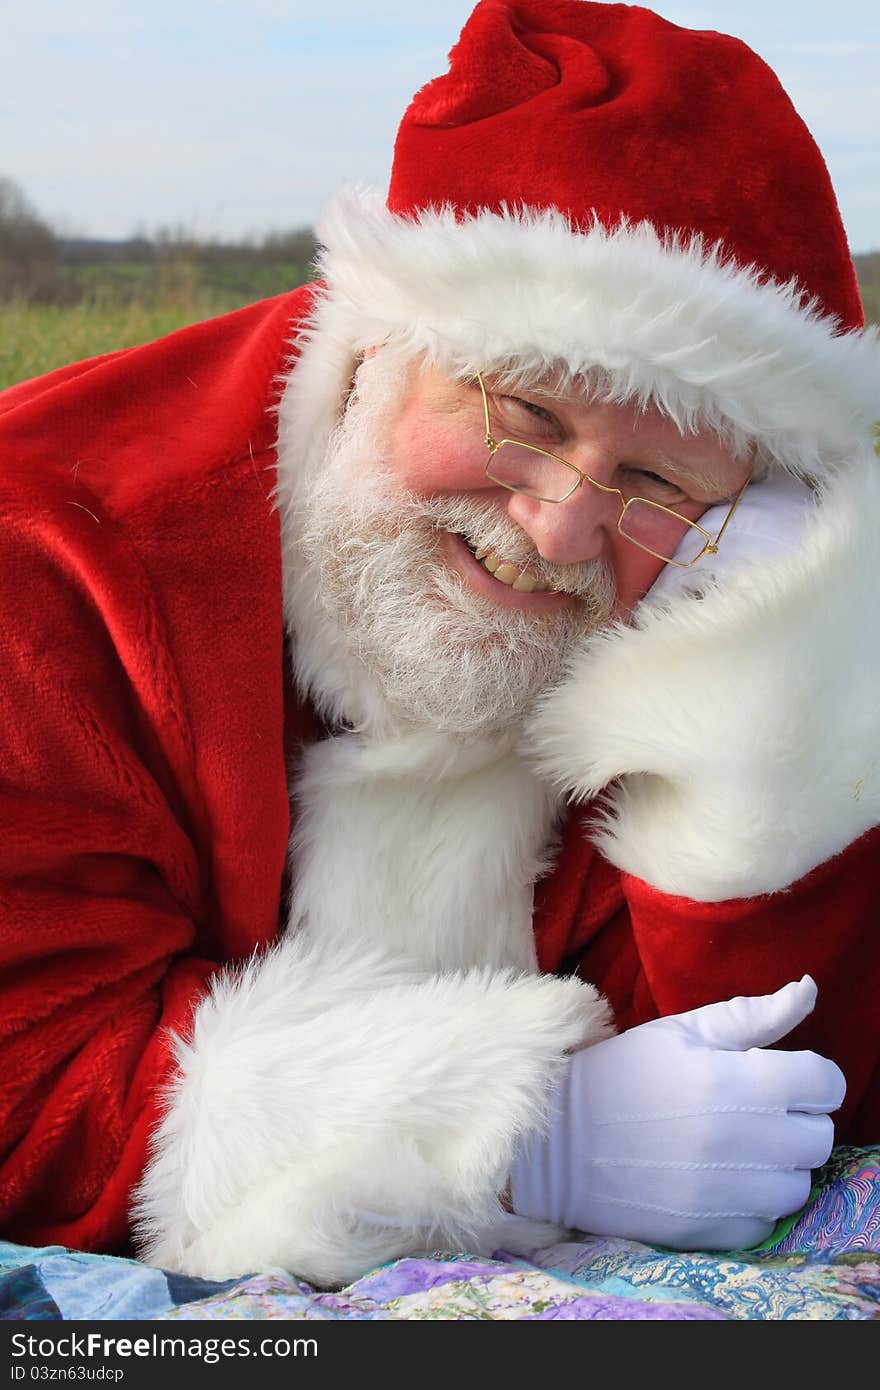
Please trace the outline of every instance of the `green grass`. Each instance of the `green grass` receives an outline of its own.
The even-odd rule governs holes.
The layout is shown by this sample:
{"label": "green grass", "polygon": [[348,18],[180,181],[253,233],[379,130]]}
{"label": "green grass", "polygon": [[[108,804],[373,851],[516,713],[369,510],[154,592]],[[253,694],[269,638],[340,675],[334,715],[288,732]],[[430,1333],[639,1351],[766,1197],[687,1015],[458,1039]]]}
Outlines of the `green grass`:
{"label": "green grass", "polygon": [[114,305],[87,301],[74,306],[37,306],[14,302],[1,307],[3,330],[0,339],[0,388],[40,375],[62,365],[122,348],[148,342],[187,325],[238,307],[239,303],[221,304],[216,301],[172,301],[144,303],[138,301]]}
{"label": "green grass", "polygon": [[70,269],[73,277],[88,297],[105,301],[189,299],[215,301],[221,305],[220,312],[275,295],[302,283],[309,277],[308,266],[294,261],[260,261],[232,254],[224,257],[193,259],[172,257],[146,261],[111,261],[78,265]]}
{"label": "green grass", "polygon": [[296,287],[308,278],[308,267],[290,260],[260,263],[234,256],[206,261],[174,257],[150,262],[131,261],[80,265],[70,269],[83,297],[78,303],[43,305],[14,300],[0,305],[0,388],[49,372],[56,367],[121,348],[149,342],[186,325],[210,318]]}

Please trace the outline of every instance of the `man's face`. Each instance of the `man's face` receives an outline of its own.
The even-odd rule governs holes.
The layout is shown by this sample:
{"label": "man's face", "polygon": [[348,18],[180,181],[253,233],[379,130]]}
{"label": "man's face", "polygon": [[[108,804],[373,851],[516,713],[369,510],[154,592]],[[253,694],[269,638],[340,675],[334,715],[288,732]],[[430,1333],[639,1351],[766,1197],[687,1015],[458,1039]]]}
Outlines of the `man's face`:
{"label": "man's face", "polygon": [[[358,370],[354,393],[306,504],[303,546],[316,571],[318,598],[344,634],[347,645],[377,681],[387,702],[406,722],[467,735],[498,730],[521,718],[537,695],[560,677],[567,657],[581,637],[614,618],[625,618],[664,566],[618,533],[619,500],[584,483],[565,503],[551,504],[504,489],[486,477],[487,448],[480,386],[455,382],[438,369],[403,368],[393,355],[378,350]],[[686,436],[656,410],[592,402],[582,393],[555,394],[549,385],[504,394],[487,378],[493,427],[500,437],[525,438],[574,464],[601,484],[655,500],[696,521],[711,503],[735,493],[749,471],[708,430]]]}
{"label": "man's face", "polygon": [[[435,370],[415,375],[393,428],[386,467],[403,489],[416,496],[464,496],[487,505],[516,526],[521,536],[512,554],[489,555],[478,564],[469,547],[451,535],[444,542],[444,558],[468,587],[496,604],[536,615],[568,609],[576,613],[583,600],[572,589],[583,566],[603,565],[614,582],[616,616],[626,618],[663,569],[664,561],[638,548],[618,531],[620,500],[584,483],[563,503],[551,503],[505,490],[487,478],[482,397],[477,383],[461,385]],[[494,390],[491,376],[486,381],[494,437],[520,438],[564,459],[607,488],[619,489],[625,497],[644,496],[695,522],[714,503],[735,494],[749,473],[749,461],[736,457],[707,429],[683,437],[675,424],[654,407],[596,402],[572,391],[560,394],[546,381],[529,390]],[[527,559],[527,577],[551,575],[560,582],[557,592],[523,592],[524,586],[510,587],[508,561],[521,573]],[[501,582],[486,570],[486,561],[501,576]]]}

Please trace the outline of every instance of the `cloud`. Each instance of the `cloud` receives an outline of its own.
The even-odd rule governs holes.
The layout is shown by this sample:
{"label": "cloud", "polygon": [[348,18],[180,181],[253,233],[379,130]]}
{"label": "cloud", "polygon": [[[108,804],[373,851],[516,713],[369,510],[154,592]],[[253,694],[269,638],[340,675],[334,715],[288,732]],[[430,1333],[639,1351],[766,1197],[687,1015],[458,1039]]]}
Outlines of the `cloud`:
{"label": "cloud", "polygon": [[796,55],[813,56],[838,60],[860,59],[880,54],[880,40],[832,39],[831,40],[795,41],[779,47],[776,51]]}

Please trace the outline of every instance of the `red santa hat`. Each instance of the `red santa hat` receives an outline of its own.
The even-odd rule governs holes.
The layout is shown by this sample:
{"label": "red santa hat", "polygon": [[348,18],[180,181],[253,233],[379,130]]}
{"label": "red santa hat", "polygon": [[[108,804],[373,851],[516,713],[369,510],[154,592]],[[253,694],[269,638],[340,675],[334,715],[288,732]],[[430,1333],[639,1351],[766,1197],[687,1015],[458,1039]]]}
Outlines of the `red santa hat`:
{"label": "red santa hat", "polygon": [[880,359],[876,329],[866,330],[855,275],[833,190],[821,154],[771,69],[741,41],[714,32],[683,29],[640,7],[575,0],[480,0],[450,55],[450,68],[417,92],[399,128],[388,200],[366,190],[339,195],[319,226],[320,268],[329,288],[317,318],[353,351],[390,339],[459,370],[585,373],[599,370],[611,398],[653,401],[685,427],[698,421],[759,443],[765,457],[797,472],[822,475],[868,438],[876,414]]}

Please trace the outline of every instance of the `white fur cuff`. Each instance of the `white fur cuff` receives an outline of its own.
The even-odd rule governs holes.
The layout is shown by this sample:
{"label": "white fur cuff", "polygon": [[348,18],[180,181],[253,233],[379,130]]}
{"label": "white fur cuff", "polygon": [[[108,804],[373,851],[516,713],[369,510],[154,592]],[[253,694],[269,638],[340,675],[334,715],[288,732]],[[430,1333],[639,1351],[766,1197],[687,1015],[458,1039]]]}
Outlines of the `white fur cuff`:
{"label": "white fur cuff", "polygon": [[148,1262],[192,1274],[220,1278],[280,1265],[319,1283],[343,1282],[390,1258],[445,1243],[454,1248],[492,1247],[504,1218],[498,1203],[518,1136],[541,1122],[550,1090],[566,1051],[609,1034],[608,1008],[591,987],[576,981],[481,970],[438,976],[362,947],[326,952],[302,939],[290,939],[238,976],[224,976],[196,1013],[192,1041],[178,1044],[180,1068],[136,1202],[137,1226]]}

